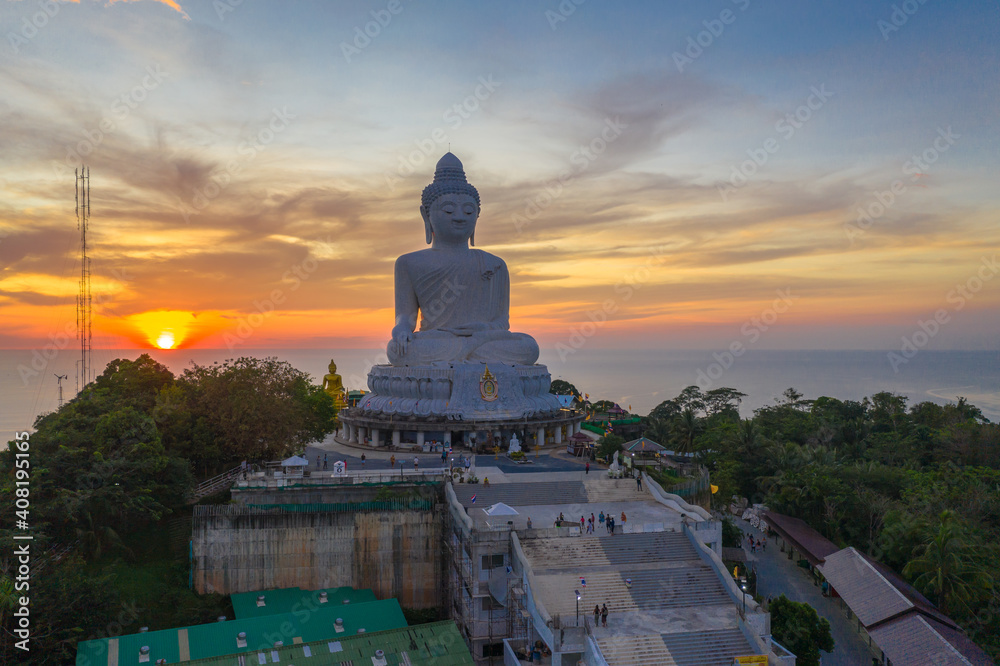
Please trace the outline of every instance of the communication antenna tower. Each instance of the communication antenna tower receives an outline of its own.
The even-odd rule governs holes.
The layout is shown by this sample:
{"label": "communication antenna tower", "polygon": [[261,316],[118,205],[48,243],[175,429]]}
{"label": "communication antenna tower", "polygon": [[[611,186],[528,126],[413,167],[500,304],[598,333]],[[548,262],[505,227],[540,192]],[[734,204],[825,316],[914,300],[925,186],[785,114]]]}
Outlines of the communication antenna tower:
{"label": "communication antenna tower", "polygon": [[87,234],[90,216],[90,177],[89,168],[85,166],[76,170],[76,218],[81,240],[81,273],[76,311],[77,335],[80,341],[81,357],[77,364],[77,392],[83,389],[92,379],[91,354],[92,332],[91,269],[90,260],[87,254]]}

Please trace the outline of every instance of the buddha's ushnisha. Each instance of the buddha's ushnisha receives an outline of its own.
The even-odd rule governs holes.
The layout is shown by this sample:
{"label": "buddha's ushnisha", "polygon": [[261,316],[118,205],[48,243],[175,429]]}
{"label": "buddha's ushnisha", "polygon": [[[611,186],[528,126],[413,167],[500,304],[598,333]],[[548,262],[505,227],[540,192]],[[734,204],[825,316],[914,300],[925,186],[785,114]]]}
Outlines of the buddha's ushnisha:
{"label": "buddha's ushnisha", "polygon": [[[461,160],[449,152],[438,161],[433,182],[424,189],[420,209],[429,248],[400,256],[395,263],[395,325],[386,351],[392,366],[435,365],[478,361],[530,365],[537,361],[539,348],[532,336],[509,331],[509,273],[503,259],[472,247],[480,208],[479,192],[467,181]],[[415,330],[419,311],[420,329]]]}

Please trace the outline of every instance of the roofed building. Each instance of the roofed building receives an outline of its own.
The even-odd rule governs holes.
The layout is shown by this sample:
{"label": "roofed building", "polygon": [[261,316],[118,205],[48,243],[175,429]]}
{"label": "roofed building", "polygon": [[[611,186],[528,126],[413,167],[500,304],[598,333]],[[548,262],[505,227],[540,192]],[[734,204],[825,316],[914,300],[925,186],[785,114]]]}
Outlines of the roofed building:
{"label": "roofed building", "polygon": [[[319,604],[316,608],[292,606],[289,612],[244,617],[239,619],[80,642],[77,649],[77,666],[133,666],[144,663],[155,664],[162,659],[169,664],[263,651],[278,643],[293,644],[335,639],[363,633],[405,628],[407,624],[397,600],[388,599],[346,604]],[[241,610],[246,613],[245,604],[238,602]],[[268,592],[253,594],[267,597]]]}
{"label": "roofed building", "polygon": [[856,621],[860,632],[868,637],[869,643],[881,650],[885,660],[894,666],[908,666],[913,664],[968,665],[993,664],[992,659],[964,635],[957,623],[937,609],[930,601],[886,566],[870,558],[851,546],[825,557],[819,569],[830,585],[833,595],[840,598]]}
{"label": "roofed building", "polygon": [[474,661],[454,622],[444,621],[341,637],[332,640],[312,641],[260,650],[255,653],[195,660],[188,663],[192,666],[255,666],[266,664],[320,666],[342,666],[346,664],[361,666],[472,666]]}

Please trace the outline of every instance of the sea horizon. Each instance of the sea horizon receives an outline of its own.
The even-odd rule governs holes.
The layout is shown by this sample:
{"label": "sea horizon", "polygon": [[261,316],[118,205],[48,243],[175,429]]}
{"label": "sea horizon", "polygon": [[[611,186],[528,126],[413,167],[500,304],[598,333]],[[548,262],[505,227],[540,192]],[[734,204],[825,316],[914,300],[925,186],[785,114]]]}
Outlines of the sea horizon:
{"label": "sea horizon", "polygon": [[[747,394],[739,406],[742,417],[752,416],[754,410],[781,400],[784,390],[794,388],[808,400],[823,396],[856,401],[883,390],[907,397],[908,407],[926,400],[943,405],[964,397],[991,421],[1000,422],[1000,350],[922,350],[909,359],[889,359],[890,350],[777,350],[749,349],[737,358],[716,350],[607,349],[585,348],[562,354],[543,347],[539,362],[547,365],[553,379],[567,380],[593,400],[609,399],[641,416],[663,401],[674,397],[691,384],[706,390],[727,386]],[[76,363],[80,352],[66,348],[47,361],[32,349],[0,349],[0,443],[6,443],[16,431],[31,430],[36,416],[58,408],[57,374],[67,376],[62,382],[64,401],[76,394]],[[383,349],[229,349],[194,348],[190,349],[93,349],[94,376],[100,375],[109,362],[117,358],[134,359],[146,353],[178,375],[193,363],[204,365],[245,356],[279,358],[320,382],[332,358],[348,389],[364,389],[368,367],[386,362]]]}

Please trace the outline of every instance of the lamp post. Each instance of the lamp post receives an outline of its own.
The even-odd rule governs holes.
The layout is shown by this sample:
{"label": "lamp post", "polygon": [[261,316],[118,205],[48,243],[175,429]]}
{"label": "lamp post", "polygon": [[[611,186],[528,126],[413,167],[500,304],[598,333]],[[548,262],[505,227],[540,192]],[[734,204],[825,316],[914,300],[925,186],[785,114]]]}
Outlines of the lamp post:
{"label": "lamp post", "polygon": [[743,610],[742,614],[744,621],[746,618],[746,599],[747,585],[745,582],[740,585],[742,591],[743,603]]}
{"label": "lamp post", "polygon": [[576,623],[579,628],[579,603],[581,599],[581,595],[579,590],[575,590],[576,598]]}

